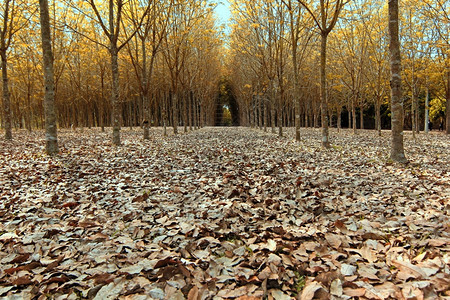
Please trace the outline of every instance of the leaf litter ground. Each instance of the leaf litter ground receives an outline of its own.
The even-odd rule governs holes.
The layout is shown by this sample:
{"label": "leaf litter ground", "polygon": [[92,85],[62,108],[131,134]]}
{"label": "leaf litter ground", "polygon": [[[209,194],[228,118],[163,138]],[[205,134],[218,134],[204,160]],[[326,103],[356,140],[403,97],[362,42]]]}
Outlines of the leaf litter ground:
{"label": "leaf litter ground", "polygon": [[332,132],[333,147],[327,151],[319,147],[319,129],[304,129],[301,143],[293,142],[293,129],[287,129],[287,138],[246,128],[206,128],[187,134],[163,137],[161,129],[155,128],[150,141],[143,141],[139,130],[122,130],[123,146],[115,147],[110,144],[109,135],[96,129],[80,131],[61,131],[59,135],[61,154],[53,159],[43,155],[43,133],[17,132],[13,142],[0,141],[1,156],[0,181],[0,297],[7,299],[246,299],[441,299],[450,298],[450,221],[450,156],[448,136],[434,132],[426,136],[422,134],[415,140],[407,134],[405,141],[409,165],[399,165],[388,161],[389,131],[378,137],[372,131],[363,131],[355,136],[348,131]]}

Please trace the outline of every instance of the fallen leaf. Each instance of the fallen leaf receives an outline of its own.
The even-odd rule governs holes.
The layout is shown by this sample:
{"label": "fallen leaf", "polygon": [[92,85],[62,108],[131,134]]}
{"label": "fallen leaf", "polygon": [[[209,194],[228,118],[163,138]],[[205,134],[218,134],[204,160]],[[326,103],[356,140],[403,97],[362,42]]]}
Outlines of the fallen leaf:
{"label": "fallen leaf", "polygon": [[318,291],[323,288],[321,284],[315,281],[310,281],[312,282],[307,283],[303,289],[300,298],[300,300],[309,300],[313,299],[317,291]]}

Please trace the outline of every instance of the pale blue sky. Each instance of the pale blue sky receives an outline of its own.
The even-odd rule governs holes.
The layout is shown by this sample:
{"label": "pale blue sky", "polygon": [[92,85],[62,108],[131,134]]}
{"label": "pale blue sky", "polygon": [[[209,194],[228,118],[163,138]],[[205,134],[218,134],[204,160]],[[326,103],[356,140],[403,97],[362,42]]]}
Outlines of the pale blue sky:
{"label": "pale blue sky", "polygon": [[216,15],[217,13],[218,19],[220,24],[224,24],[226,25],[229,18],[231,17],[230,6],[229,2],[226,0],[220,0],[219,2],[218,0],[218,5],[215,9]]}

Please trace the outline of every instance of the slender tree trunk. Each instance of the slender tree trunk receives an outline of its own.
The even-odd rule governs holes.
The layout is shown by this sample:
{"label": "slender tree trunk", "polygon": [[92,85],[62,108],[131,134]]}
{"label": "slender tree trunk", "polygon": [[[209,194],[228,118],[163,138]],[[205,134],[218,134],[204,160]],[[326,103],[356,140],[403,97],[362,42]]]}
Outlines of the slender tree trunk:
{"label": "slender tree trunk", "polygon": [[447,81],[446,100],[446,133],[447,135],[450,134],[450,66],[447,66]]}
{"label": "slender tree trunk", "polygon": [[278,135],[279,137],[283,137],[283,121],[282,110],[280,107],[278,110],[278,114],[276,115],[278,115],[277,120],[278,118]]}
{"label": "slender tree trunk", "polygon": [[428,134],[429,132],[429,97],[429,90],[428,85],[426,89],[425,106],[425,113],[424,130],[425,134]]}
{"label": "slender tree trunk", "polygon": [[274,135],[276,132],[275,128],[276,122],[276,113],[275,109],[274,104],[275,103],[271,102],[271,109],[270,107],[271,115],[271,131]]}
{"label": "slender tree trunk", "polygon": [[1,59],[2,73],[3,95],[3,117],[5,132],[5,140],[12,140],[12,135],[11,112],[10,98],[9,87],[9,83],[7,65],[7,58],[6,49],[1,51]]}
{"label": "slender tree trunk", "polygon": [[161,98],[162,100],[161,106],[162,112],[163,130],[163,135],[166,136],[167,136],[167,97],[165,92]]}
{"label": "slender tree trunk", "polygon": [[418,100],[419,100],[417,96],[415,96],[415,101],[416,105],[415,103],[416,109],[415,119],[416,127],[416,133],[418,134],[420,133],[419,118],[419,104]]}
{"label": "slender tree trunk", "polygon": [[350,100],[347,106],[347,110],[348,114],[347,113],[348,121],[348,127],[349,129],[352,128],[352,118],[351,107],[348,107],[351,105],[351,101]]}
{"label": "slender tree trunk", "polygon": [[197,97],[194,97],[193,102],[193,116],[194,130],[197,130],[198,129],[197,114]]}
{"label": "slender tree trunk", "polygon": [[192,131],[192,114],[193,96],[192,92],[193,91],[189,92],[188,101],[188,115],[189,131]]}
{"label": "slender tree trunk", "polygon": [[328,103],[326,95],[326,53],[327,41],[328,33],[321,33],[321,40],[320,69],[321,85],[320,89],[321,105],[321,113],[322,135],[322,146],[326,148],[330,147],[329,137],[328,120]]}
{"label": "slender tree trunk", "polygon": [[178,134],[178,96],[177,92],[173,92],[172,99],[172,110],[173,130],[174,134]]}
{"label": "slender tree trunk", "polygon": [[142,43],[141,48],[142,46],[142,82],[141,80],[142,88],[142,93],[143,115],[143,139],[147,141],[150,137],[150,131],[149,129],[151,120],[150,111],[150,106],[148,94],[148,89],[147,63],[146,58],[147,60],[146,41],[144,37],[141,41]]}
{"label": "slender tree trunk", "polygon": [[353,97],[352,98],[351,108],[352,116],[352,122],[353,134],[357,135],[357,126],[356,109],[356,103],[357,93],[354,93]]}
{"label": "slender tree trunk", "polygon": [[309,107],[308,103],[305,103],[304,118],[304,124],[305,128],[308,128],[309,126],[309,116],[310,110],[308,109]]}
{"label": "slender tree trunk", "polygon": [[401,69],[401,59],[399,35],[399,13],[398,0],[388,0],[389,6],[389,31],[390,41],[389,46],[390,52],[391,74],[391,116],[391,151],[390,158],[395,161],[403,163],[407,162],[404,151],[403,136],[403,105],[402,92]]}
{"label": "slender tree trunk", "polygon": [[33,111],[31,108],[31,95],[30,86],[28,86],[27,89],[27,104],[26,121],[26,127],[27,129],[31,134],[32,130],[32,122],[34,117],[33,116]]}
{"label": "slender tree trunk", "polygon": [[48,0],[39,0],[42,46],[43,55],[44,73],[45,92],[44,99],[45,126],[46,136],[46,152],[50,155],[58,154],[57,130],[55,108],[54,101],[55,103],[54,78],[53,55],[52,50],[51,35],[49,15]]}
{"label": "slender tree trunk", "polygon": [[294,100],[295,104],[294,108],[295,112],[295,139],[296,141],[300,141],[300,109],[301,111],[300,104],[298,84],[298,73],[296,65],[296,54],[293,54],[294,68]]}
{"label": "slender tree trunk", "polygon": [[253,121],[252,127],[255,128],[257,128],[258,123],[257,122],[257,109],[256,105],[257,105],[256,99],[255,97],[253,103],[252,107]]}
{"label": "slender tree trunk", "polygon": [[342,127],[342,115],[341,117],[342,111],[342,106],[339,105],[338,107],[337,114],[337,125],[338,131],[339,133]]}
{"label": "slender tree trunk", "polygon": [[128,104],[128,114],[129,112],[128,121],[129,129],[131,130],[133,129],[134,117],[134,105],[133,101],[129,101]]}
{"label": "slender tree trunk", "polygon": [[105,88],[103,72],[100,72],[101,76],[101,97],[100,101],[101,105],[100,111],[101,110],[100,116],[101,132],[105,132],[105,118],[106,120],[105,113],[105,109],[106,111],[105,104]]}
{"label": "slender tree trunk", "polygon": [[271,89],[270,93],[271,97],[270,102],[270,110],[271,126],[271,130],[272,134],[275,134],[276,132],[275,128],[276,120],[276,113],[275,108],[276,98],[276,94],[273,82],[273,80],[272,79],[271,85]]}
{"label": "slender tree trunk", "polygon": [[151,117],[150,114],[149,103],[147,95],[144,94],[146,93],[143,93],[142,98],[144,108],[143,127],[143,138],[144,140],[148,140],[150,137],[150,129],[149,131]]}
{"label": "slender tree trunk", "polygon": [[264,123],[264,132],[267,132],[268,118],[267,107],[267,103],[265,102],[268,102],[263,100],[263,105],[264,113],[263,111],[264,117],[263,119]]}
{"label": "slender tree trunk", "polygon": [[360,129],[364,129],[364,109],[362,104],[360,107]]}
{"label": "slender tree trunk", "polygon": [[203,123],[202,113],[203,111],[202,106],[204,102],[203,101],[205,100],[201,99],[199,102],[199,104],[197,108],[198,110],[198,117],[199,129],[204,127],[204,121]]}
{"label": "slender tree trunk", "polygon": [[415,91],[414,86],[412,89],[411,110],[412,134],[414,139],[416,136],[416,125],[417,127],[416,120],[416,112],[417,114],[416,108],[415,93],[414,95]]}
{"label": "slender tree trunk", "polygon": [[186,93],[183,93],[182,101],[183,101],[182,107],[183,111],[183,112],[182,116],[183,120],[184,133],[187,133],[188,129],[187,110],[187,101],[188,101]]}
{"label": "slender tree trunk", "polygon": [[112,109],[112,116],[113,134],[112,138],[113,140],[113,144],[118,146],[121,145],[120,135],[121,119],[121,105],[119,99],[119,77],[118,54],[118,50],[115,45],[111,44],[110,54],[111,56],[112,87],[111,101]]}
{"label": "slender tree trunk", "polygon": [[378,133],[378,136],[381,136],[381,113],[380,109],[381,103],[381,98],[378,94],[376,97],[375,105],[376,121],[376,129]]}
{"label": "slender tree trunk", "polygon": [[259,129],[262,130],[263,130],[264,125],[263,118],[263,104],[264,106],[263,100],[261,96],[257,96],[259,101],[258,102],[258,109]]}

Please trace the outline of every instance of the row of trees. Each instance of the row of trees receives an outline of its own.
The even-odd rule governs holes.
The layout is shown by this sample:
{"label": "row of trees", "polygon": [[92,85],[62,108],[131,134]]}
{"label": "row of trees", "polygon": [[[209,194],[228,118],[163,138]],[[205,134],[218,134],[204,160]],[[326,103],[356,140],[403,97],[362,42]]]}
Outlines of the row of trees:
{"label": "row of trees", "polygon": [[[322,146],[329,147],[328,125],[336,123],[340,128],[343,108],[349,111],[349,122],[357,134],[357,112],[359,108],[360,129],[364,127],[364,112],[369,106],[375,109],[375,128],[381,133],[381,108],[391,104],[393,131],[398,136],[402,135],[405,108],[414,133],[419,132],[419,122],[428,130],[428,109],[432,98],[432,119],[443,118],[444,103],[450,104],[450,79],[449,4],[443,0],[401,0],[400,31],[404,70],[396,75],[395,70],[400,70],[394,57],[395,49],[389,49],[389,33],[395,36],[395,28],[388,28],[388,9],[383,0],[368,1],[248,0],[232,2],[232,28],[227,46],[214,18],[213,6],[207,0],[165,0],[161,1],[141,0],[52,0],[49,7],[49,42],[54,74],[47,74],[54,79],[54,102],[55,116],[48,119],[42,104],[44,94],[42,74],[48,71],[41,47],[38,4],[23,0],[4,0],[0,12],[0,53],[2,61],[3,99],[2,123],[8,140],[12,138],[12,127],[40,128],[54,120],[60,127],[79,126],[113,126],[113,144],[120,145],[120,128],[124,125],[142,125],[144,138],[149,138],[150,125],[172,126],[176,134],[180,124],[186,130],[214,122],[219,82],[226,77],[239,104],[239,119],[242,125],[277,128],[280,136],[284,125],[296,124],[296,140],[300,139],[300,126],[322,126]],[[446,130],[450,134],[449,112],[447,113]],[[46,104],[52,98],[47,87]],[[56,141],[56,125],[52,134]],[[389,80],[389,69],[394,76]],[[401,94],[400,86],[406,87]]]}
{"label": "row of trees", "polygon": [[[233,26],[230,38],[230,52],[231,78],[241,106],[248,109],[242,111],[244,119],[252,126],[271,127],[273,133],[278,124],[280,136],[284,124],[289,123],[291,111],[295,110],[296,138],[300,139],[300,126],[317,125],[321,121],[324,145],[328,143],[327,125],[334,119],[339,128],[343,109],[349,111],[351,128],[357,133],[357,127],[364,128],[364,111],[371,107],[375,112],[375,128],[381,133],[381,108],[390,105],[390,82],[388,8],[386,1],[337,1],[269,0],[233,1]],[[428,131],[428,111],[430,97],[434,98],[431,116],[434,122],[444,122],[445,101],[449,106],[450,54],[449,32],[450,26],[450,6],[447,1],[439,0],[432,1],[426,0],[418,1],[400,0],[400,40],[403,63],[402,79],[403,93],[400,100],[404,103],[405,113],[415,135],[421,127]],[[450,124],[447,113],[446,131],[450,134]],[[356,122],[359,109],[359,124]]]}
{"label": "row of trees", "polygon": [[[223,39],[220,30],[215,24],[213,6],[205,0],[169,0],[165,1],[123,0],[97,1],[93,0],[50,0],[49,11],[54,71],[54,92],[56,119],[59,127],[70,127],[113,126],[113,144],[120,145],[120,127],[124,125],[143,125],[145,138],[149,138],[149,125],[172,126],[176,134],[180,123],[184,125],[184,130],[213,122],[210,112],[214,110],[214,99],[221,72],[221,55]],[[42,128],[46,122],[42,101],[44,94],[43,67],[38,4],[23,0],[5,0],[0,9],[0,29],[3,88],[3,107],[2,122],[8,140],[12,138],[12,127]]]}

